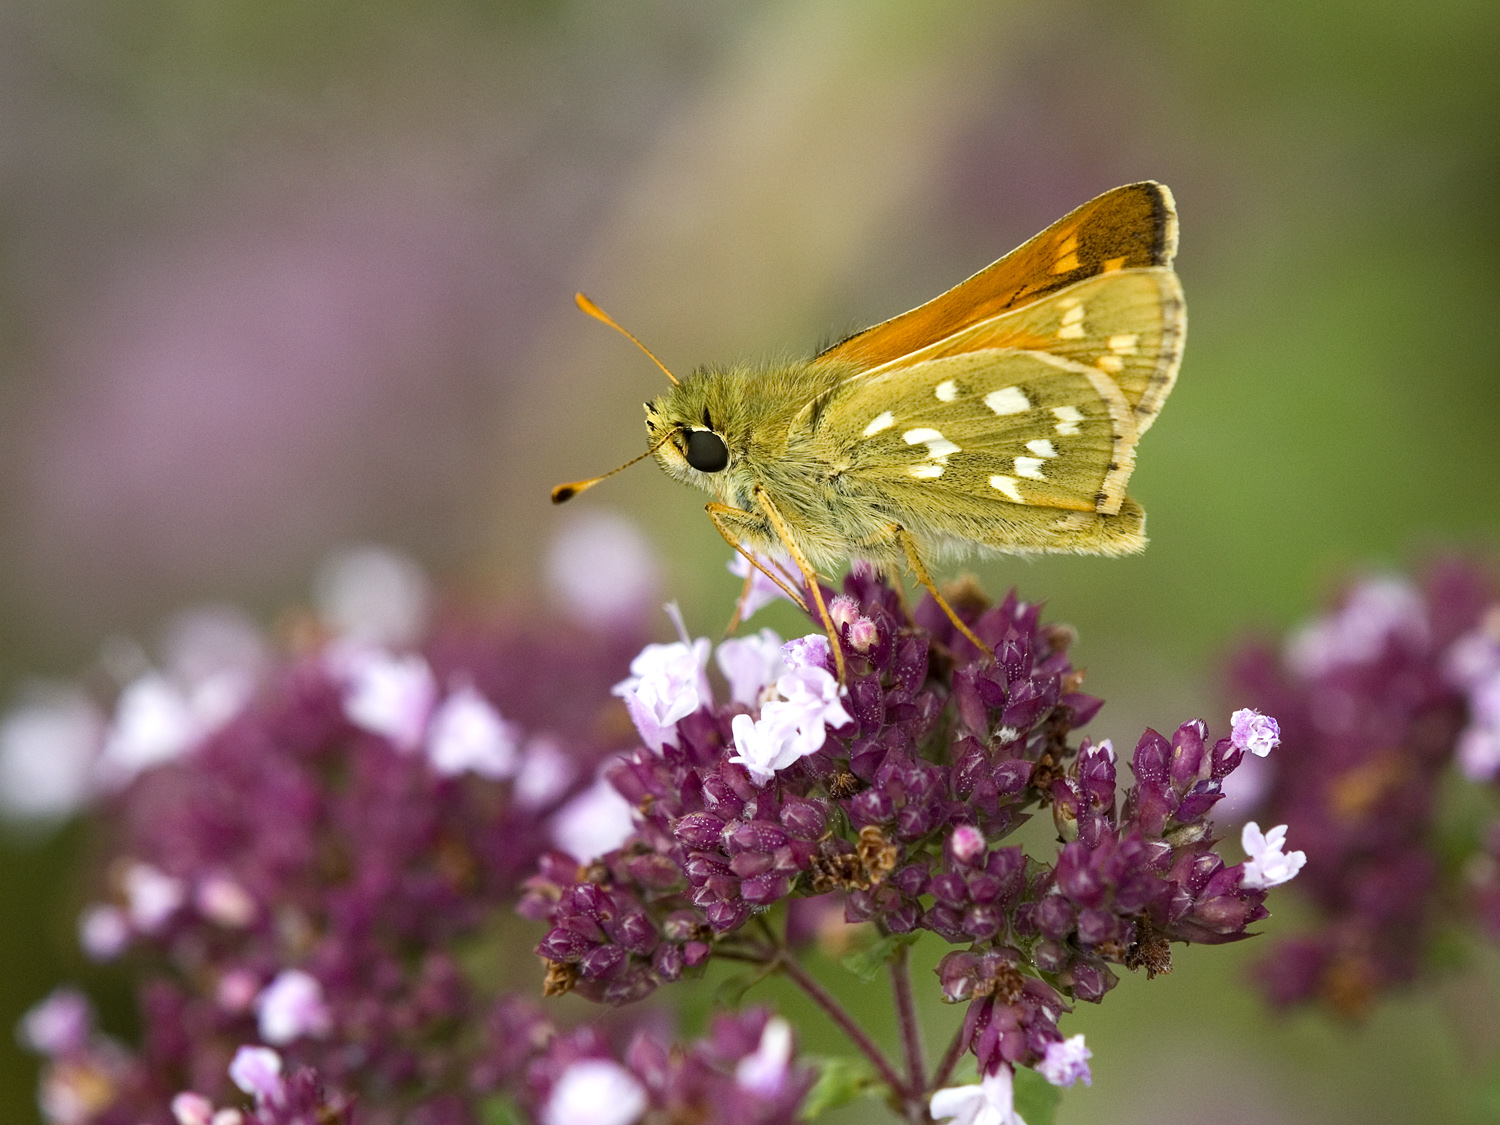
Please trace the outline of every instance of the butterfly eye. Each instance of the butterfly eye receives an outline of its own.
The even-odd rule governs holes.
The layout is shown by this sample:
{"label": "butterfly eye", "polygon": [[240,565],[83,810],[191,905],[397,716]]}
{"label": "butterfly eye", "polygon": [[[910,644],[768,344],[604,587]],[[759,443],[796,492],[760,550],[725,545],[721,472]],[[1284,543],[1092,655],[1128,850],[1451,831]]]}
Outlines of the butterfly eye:
{"label": "butterfly eye", "polygon": [[726,468],[729,460],[729,453],[726,445],[720,436],[709,430],[693,430],[688,435],[685,457],[690,466],[704,473],[716,473]]}

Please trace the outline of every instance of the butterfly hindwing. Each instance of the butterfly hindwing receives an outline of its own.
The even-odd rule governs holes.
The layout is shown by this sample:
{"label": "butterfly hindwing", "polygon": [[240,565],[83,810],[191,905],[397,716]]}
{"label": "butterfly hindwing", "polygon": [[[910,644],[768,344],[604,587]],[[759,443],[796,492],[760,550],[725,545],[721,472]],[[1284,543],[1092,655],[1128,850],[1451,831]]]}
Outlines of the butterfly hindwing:
{"label": "butterfly hindwing", "polygon": [[1017,249],[930,302],[859,333],[824,351],[817,360],[877,367],[914,352],[967,327],[1038,300],[1089,277],[1118,270],[1169,266],[1176,251],[1177,223],[1172,193],[1163,185],[1149,181],[1116,188],[1079,207]]}

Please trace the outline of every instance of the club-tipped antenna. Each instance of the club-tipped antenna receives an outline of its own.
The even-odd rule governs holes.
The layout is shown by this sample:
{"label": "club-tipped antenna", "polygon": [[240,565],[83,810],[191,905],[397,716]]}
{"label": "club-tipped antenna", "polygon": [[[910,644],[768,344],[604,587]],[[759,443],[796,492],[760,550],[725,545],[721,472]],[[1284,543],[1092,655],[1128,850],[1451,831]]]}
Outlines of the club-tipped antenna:
{"label": "club-tipped antenna", "polygon": [[583,292],[576,292],[574,301],[582,311],[619,332],[631,341],[655,363],[673,385],[679,385],[679,381],[663,363],[640,340],[614,320],[593,302]]}
{"label": "club-tipped antenna", "polygon": [[646,451],[614,469],[602,475],[583,480],[562,483],[554,487],[551,492],[551,499],[553,504],[562,504],[605,479],[618,473],[655,453],[672,435],[674,431],[669,430]]}

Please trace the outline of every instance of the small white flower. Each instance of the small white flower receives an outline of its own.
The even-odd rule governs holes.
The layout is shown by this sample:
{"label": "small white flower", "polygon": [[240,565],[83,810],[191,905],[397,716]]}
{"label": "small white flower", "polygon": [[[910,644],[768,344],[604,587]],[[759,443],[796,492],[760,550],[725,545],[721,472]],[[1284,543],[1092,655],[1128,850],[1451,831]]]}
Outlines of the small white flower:
{"label": "small white flower", "polygon": [[260,990],[259,982],[254,973],[241,969],[228,971],[220,978],[215,991],[215,999],[219,1006],[226,1011],[237,1014],[249,1011],[253,1007],[256,997]]}
{"label": "small white flower", "polygon": [[712,700],[704,673],[711,645],[706,638],[699,638],[690,645],[683,642],[647,645],[630,664],[631,676],[612,687],[612,694],[624,700],[641,737],[651,749],[659,752],[667,744],[676,745],[676,723]]}
{"label": "small white flower", "polygon": [[91,771],[105,733],[102,716],[83,693],[74,689],[40,690],[0,719],[0,812],[8,819],[41,822],[61,820],[80,810],[91,794]]}
{"label": "small white flower", "polygon": [[140,932],[150,934],[157,932],[187,899],[187,886],[182,880],[169,876],[150,864],[134,862],[125,872],[122,881],[130,922]]}
{"label": "small white flower", "polygon": [[520,767],[520,731],[516,724],[505,721],[491,703],[472,686],[465,685],[452,692],[433,715],[427,737],[427,756],[435,772],[447,776],[456,776],[468,770],[490,780],[502,780],[513,776]]}
{"label": "small white flower", "polygon": [[321,1037],[331,1030],[332,1020],[320,982],[308,973],[295,969],[282,970],[255,1000],[261,1039],[275,1045],[284,1045],[304,1036]]}
{"label": "small white flower", "polygon": [[206,877],[198,886],[194,895],[194,903],[199,913],[208,919],[228,928],[244,928],[253,922],[257,914],[257,905],[254,899],[244,887],[226,875],[216,874]]}
{"label": "small white flower", "polygon": [[1490,781],[1500,772],[1500,730],[1473,725],[1460,732],[1457,748],[1457,758],[1461,771],[1469,780],[1479,783]]}
{"label": "small white flower", "polygon": [[980,1084],[945,1088],[934,1093],[930,1101],[930,1115],[937,1119],[952,1118],[952,1125],[1026,1125],[1014,1108],[1013,1099],[1013,1072],[1008,1064],[1002,1063],[996,1073],[983,1079]]}
{"label": "small white flower", "polygon": [[1231,741],[1233,746],[1259,757],[1265,757],[1280,741],[1279,723],[1273,718],[1247,708],[1235,711],[1231,717]]}
{"label": "small white flower", "polygon": [[970,863],[986,854],[988,843],[985,834],[975,826],[967,824],[961,824],[954,829],[950,838],[950,847],[955,858],[964,863]]}
{"label": "small white flower", "polygon": [[[728,568],[731,573],[740,578],[751,577],[749,588],[739,606],[739,616],[741,620],[747,620],[762,608],[778,599],[786,599],[786,593],[759,568],[753,567],[746,557],[736,552],[729,561]],[[757,559],[767,571],[777,572],[785,569],[777,561],[756,553]]]}
{"label": "small white flower", "polygon": [[790,1025],[782,1017],[772,1017],[766,1024],[756,1050],[739,1061],[735,1073],[735,1083],[741,1089],[763,1099],[772,1099],[780,1095],[785,1087],[792,1051],[792,1034]]}
{"label": "small white flower", "polygon": [[777,690],[789,707],[798,713],[798,727],[803,729],[810,745],[807,753],[820,749],[824,743],[826,728],[843,726],[853,720],[841,702],[844,690],[834,676],[821,666],[808,666],[794,669],[777,680]]}
{"label": "small white flower", "polygon": [[1377,658],[1389,641],[1395,640],[1420,651],[1430,642],[1430,626],[1422,595],[1412,584],[1401,578],[1382,578],[1363,581],[1353,588],[1337,611],[1307,624],[1289,638],[1284,656],[1290,669],[1306,678],[1316,678],[1341,666],[1357,665]]}
{"label": "small white flower", "polygon": [[595,629],[642,623],[656,601],[660,574],[650,543],[634,523],[617,514],[595,509],[573,513],[554,539],[547,554],[546,575],[554,602],[576,622]]}
{"label": "small white flower", "polygon": [[62,986],[28,1010],[21,1019],[18,1030],[21,1041],[33,1051],[51,1058],[78,1053],[87,1043],[94,1028],[93,1010],[87,998],[76,989]]}
{"label": "small white flower", "polygon": [[526,744],[513,785],[513,797],[519,807],[532,809],[549,804],[564,793],[577,775],[575,763],[555,740],[544,734],[533,738]]}
{"label": "small white flower", "polygon": [[585,1059],[574,1063],[565,1070],[554,1086],[543,1111],[544,1125],[634,1125],[646,1110],[649,1102],[644,1087],[628,1070],[616,1063],[602,1059]]}
{"label": "small white flower", "polygon": [[555,845],[583,863],[587,863],[621,846],[635,829],[632,806],[607,780],[601,777],[588,789],[575,796],[553,816],[550,826],[552,839]]}
{"label": "small white flower", "polygon": [[788,669],[818,668],[826,670],[831,661],[831,654],[828,639],[823,633],[813,633],[787,642],[783,647],[783,659]]}
{"label": "small white flower", "polygon": [[1475,722],[1500,733],[1500,672],[1496,672],[1478,683],[1470,693],[1470,709]]}
{"label": "small white flower", "polygon": [[363,647],[404,646],[416,642],[425,628],[431,601],[429,582],[421,567],[405,555],[382,547],[367,546],[347,549],[329,557],[320,568],[315,584],[314,600],[325,627],[337,637]]}
{"label": "small white flower", "polygon": [[1093,1054],[1085,1045],[1084,1036],[1079,1034],[1070,1038],[1049,1043],[1043,1059],[1036,1069],[1048,1082],[1056,1086],[1070,1086],[1081,1080],[1087,1086],[1091,1086],[1091,1073],[1087,1061]]}
{"label": "small white flower", "polygon": [[80,915],[78,926],[79,944],[91,961],[108,962],[119,956],[129,944],[130,936],[129,922],[124,912],[113,905],[95,904],[84,909]]}
{"label": "small white flower", "polygon": [[206,1097],[191,1091],[185,1091],[176,1095],[171,1101],[171,1109],[177,1125],[212,1125],[214,1114],[214,1107]]}
{"label": "small white flower", "polygon": [[228,1069],[229,1077],[240,1090],[255,1097],[258,1103],[279,1101],[284,1091],[284,1084],[281,1076],[283,1064],[280,1055],[272,1048],[255,1046],[241,1046],[237,1051]]}
{"label": "small white flower", "polygon": [[1467,691],[1493,676],[1500,676],[1500,638],[1491,635],[1487,628],[1482,627],[1461,637],[1450,645],[1443,662],[1445,676],[1454,686]]}
{"label": "small white flower", "polygon": [[195,713],[188,697],[177,685],[158,672],[149,672],[127,686],[118,700],[114,720],[105,739],[100,765],[107,782],[114,785],[122,785],[144,770],[175,759],[186,751],[205,733],[206,727]]}
{"label": "small white flower", "polygon": [[759,718],[753,720],[747,715],[735,716],[731,724],[736,752],[728,761],[744,766],[756,785],[765,785],[778,771],[824,746],[828,725],[841,726],[852,720],[840,699],[842,689],[835,678],[822,667],[806,666],[796,668],[778,679],[776,689],[781,698],[764,703]]}
{"label": "small white flower", "polygon": [[409,751],[421,744],[437,695],[437,684],[428,662],[418,654],[397,655],[381,650],[364,650],[350,655],[344,701],[345,714],[354,725],[387,738],[400,749]]}
{"label": "small white flower", "polygon": [[1242,886],[1252,889],[1267,889],[1291,880],[1306,864],[1306,854],[1301,851],[1282,853],[1287,831],[1287,825],[1276,826],[1263,835],[1256,822],[1250,821],[1243,827],[1241,840],[1242,848],[1248,857],[1243,866]]}
{"label": "small white flower", "polygon": [[759,702],[762,691],[786,671],[783,659],[781,637],[768,627],[754,635],[722,641],[714,657],[729,685],[732,701],[754,708]]}

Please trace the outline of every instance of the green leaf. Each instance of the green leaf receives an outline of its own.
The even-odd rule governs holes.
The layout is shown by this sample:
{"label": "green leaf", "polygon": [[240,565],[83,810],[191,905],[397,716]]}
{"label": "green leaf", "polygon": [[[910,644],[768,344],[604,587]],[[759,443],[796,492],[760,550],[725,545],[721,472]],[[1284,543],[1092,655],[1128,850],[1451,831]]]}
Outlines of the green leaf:
{"label": "green leaf", "polygon": [[1030,1125],[1054,1125],[1055,1116],[1061,1100],[1061,1090],[1051,1084],[1034,1070],[1024,1067],[1017,1067],[1014,1078],[1014,1104],[1016,1112]]}
{"label": "green leaf", "polygon": [[484,1099],[477,1107],[482,1125],[522,1125],[524,1117],[507,1096],[496,1094]]}
{"label": "green leaf", "polygon": [[818,1078],[804,1100],[800,1112],[802,1119],[812,1120],[828,1110],[853,1102],[863,1096],[885,1092],[885,1087],[878,1079],[870,1063],[861,1057],[830,1057],[818,1059],[807,1059],[819,1068]]}
{"label": "green leaf", "polygon": [[847,955],[841,959],[841,965],[867,983],[872,982],[885,966],[901,949],[916,942],[920,935],[916,933],[889,935],[863,949]]}
{"label": "green leaf", "polygon": [[720,982],[715,989],[714,1002],[716,1007],[727,1008],[738,1008],[748,990],[768,977],[775,969],[774,962],[756,969],[733,974]]}

